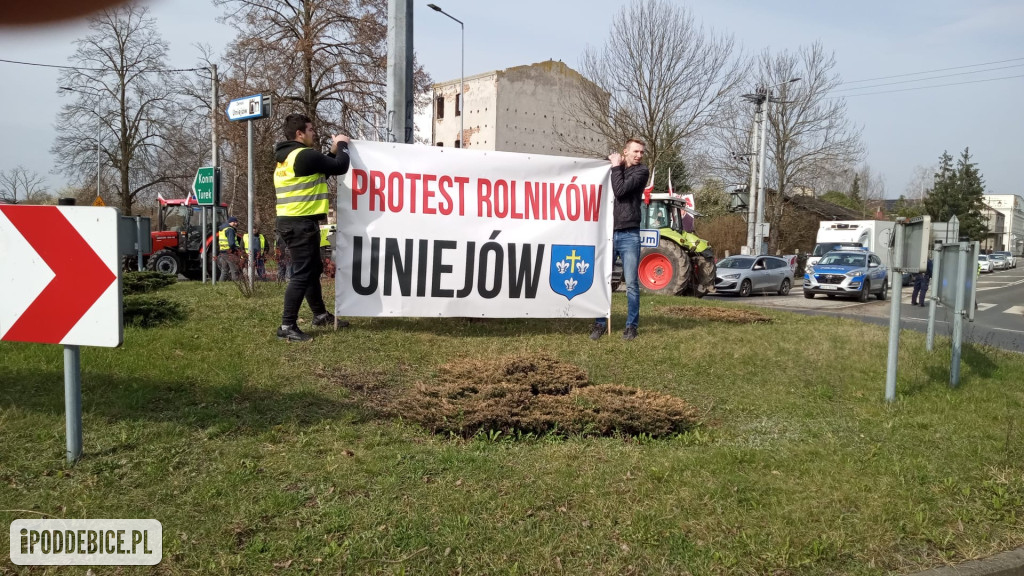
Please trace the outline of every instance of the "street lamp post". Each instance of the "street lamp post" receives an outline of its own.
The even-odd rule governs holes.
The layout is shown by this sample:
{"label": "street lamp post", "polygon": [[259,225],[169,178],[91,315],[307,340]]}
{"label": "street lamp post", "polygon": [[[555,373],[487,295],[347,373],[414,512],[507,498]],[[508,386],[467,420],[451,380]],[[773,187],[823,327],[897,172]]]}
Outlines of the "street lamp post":
{"label": "street lamp post", "polygon": [[[751,153],[757,155],[756,178],[757,187],[756,192],[756,216],[753,222],[749,221],[754,214],[753,205],[748,210],[748,246],[754,254],[760,254],[764,251],[763,240],[764,206],[765,201],[764,176],[764,168],[766,149],[766,130],[767,102],[785,103],[770,96],[771,90],[779,86],[799,81],[801,78],[797,77],[766,87],[758,87],[754,94],[746,94],[742,97],[756,104],[755,121],[752,140],[752,148]],[[750,180],[751,187],[755,182],[753,169]],[[760,151],[756,149],[758,135],[760,139]],[[751,165],[754,168],[755,162],[752,158]],[[749,191],[752,199],[754,195],[753,191]]]}
{"label": "street lamp post", "polygon": [[443,14],[456,22],[460,25],[461,43],[461,60],[460,83],[460,93],[459,97],[462,109],[459,111],[460,119],[460,128],[459,137],[460,147],[465,147],[464,132],[465,105],[464,82],[464,25],[462,21],[454,17],[443,10],[438,6],[434,4],[428,4],[428,7]]}

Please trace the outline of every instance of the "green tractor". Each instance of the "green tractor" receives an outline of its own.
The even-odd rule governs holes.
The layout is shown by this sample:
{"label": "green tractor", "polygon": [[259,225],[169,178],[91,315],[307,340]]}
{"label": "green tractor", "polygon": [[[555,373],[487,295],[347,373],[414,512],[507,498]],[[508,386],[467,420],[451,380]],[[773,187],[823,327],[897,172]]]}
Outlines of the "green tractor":
{"label": "green tractor", "polygon": [[[639,265],[639,281],[642,293],[690,296],[699,298],[714,291],[716,268],[713,252],[707,242],[684,229],[684,221],[701,215],[688,207],[682,195],[670,193],[652,193],[642,206],[641,235],[641,251]],[[617,258],[613,268],[612,285],[613,291],[617,289],[623,280],[621,262]]]}

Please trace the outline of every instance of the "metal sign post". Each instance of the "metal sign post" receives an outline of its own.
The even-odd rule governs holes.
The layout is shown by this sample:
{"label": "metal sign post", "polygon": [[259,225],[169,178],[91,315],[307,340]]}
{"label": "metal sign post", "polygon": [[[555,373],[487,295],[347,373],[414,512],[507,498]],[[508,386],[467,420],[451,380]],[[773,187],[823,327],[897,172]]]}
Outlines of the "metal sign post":
{"label": "metal sign post", "polygon": [[248,152],[248,192],[247,233],[249,234],[247,271],[249,287],[252,288],[255,274],[253,233],[254,225],[254,197],[255,193],[254,174],[254,141],[252,120],[269,117],[272,111],[271,97],[258,94],[237,99],[230,102],[226,111],[229,121],[248,120],[247,132]]}
{"label": "metal sign post", "polygon": [[0,282],[5,296],[0,302],[0,340],[64,345],[64,357],[67,461],[72,464],[82,456],[82,396],[80,346],[119,347],[123,340],[121,273],[122,244],[131,246],[137,239],[121,238],[121,229],[133,237],[138,229],[138,221],[128,217],[121,218],[115,208],[95,207],[13,205],[0,207],[0,238],[8,249],[0,252]]}
{"label": "metal sign post", "polygon": [[[894,253],[892,260],[896,265],[889,270],[895,274],[890,274],[887,280],[893,288],[891,299],[887,368],[885,392],[885,402],[893,402],[895,399],[901,312],[901,302],[904,242],[904,222],[896,222],[894,229],[894,233],[891,239],[895,240]],[[894,278],[900,278],[898,286]]]}
{"label": "metal sign post", "polygon": [[[207,262],[207,249],[205,244],[206,222],[206,206],[211,206],[214,213],[212,223],[214,227],[212,235],[214,239],[211,245],[215,244],[216,236],[216,218],[215,213],[217,200],[220,198],[217,192],[219,188],[219,169],[212,166],[198,168],[193,184],[192,190],[195,195],[197,203],[200,207],[201,214],[200,239],[202,245],[200,249],[202,270],[202,283],[206,282]],[[186,209],[190,210],[187,204]]]}

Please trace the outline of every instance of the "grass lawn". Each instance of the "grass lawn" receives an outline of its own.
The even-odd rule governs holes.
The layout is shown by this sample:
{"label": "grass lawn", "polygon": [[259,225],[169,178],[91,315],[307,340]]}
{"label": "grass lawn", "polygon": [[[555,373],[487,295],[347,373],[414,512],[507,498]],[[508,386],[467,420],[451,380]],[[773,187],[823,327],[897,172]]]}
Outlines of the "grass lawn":
{"label": "grass lawn", "polygon": [[[965,344],[960,388],[948,388],[949,342],[940,340],[933,354],[925,351],[923,334],[902,333],[896,403],[883,402],[888,329],[847,320],[760,310],[768,322],[746,322],[753,309],[737,304],[643,296],[639,339],[625,343],[619,336],[625,316],[625,294],[613,296],[613,335],[592,343],[587,320],[350,319],[353,326],[337,332],[311,328],[305,306],[303,328],[318,336],[305,345],[280,342],[273,334],[280,315],[284,285],[265,283],[248,299],[231,282],[210,286],[194,282],[175,284],[154,294],[186,306],[187,320],[150,328],[127,327],[122,348],[82,348],[84,458],[72,467],[65,463],[62,347],[0,342],[0,519],[5,527],[16,518],[154,518],[163,525],[163,559],[156,574],[604,574],[899,574],[1015,548],[1024,541],[1024,356]],[[406,418],[383,415],[358,391],[372,382],[379,401],[435,382],[444,367],[512,356],[544,355],[583,369],[593,384],[615,384],[681,398],[697,410],[699,425],[668,437],[497,433],[435,435]],[[153,573],[153,568],[96,567],[93,573]],[[3,555],[0,573],[26,573]]]}

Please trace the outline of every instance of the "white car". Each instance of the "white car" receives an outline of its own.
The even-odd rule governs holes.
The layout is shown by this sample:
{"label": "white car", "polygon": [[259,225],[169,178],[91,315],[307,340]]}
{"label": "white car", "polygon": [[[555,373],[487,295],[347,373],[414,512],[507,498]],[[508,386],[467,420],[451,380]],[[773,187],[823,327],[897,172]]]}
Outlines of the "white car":
{"label": "white car", "polygon": [[992,263],[986,255],[978,255],[978,273],[990,273],[994,272]]}
{"label": "white car", "polygon": [[1016,258],[1011,252],[1007,251],[996,251],[991,255],[997,255],[1005,257],[1009,268],[1016,268]]}
{"label": "white car", "polygon": [[988,255],[988,259],[992,264],[993,270],[1004,270],[1010,268],[1008,260],[1003,256],[997,253],[993,253]]}

